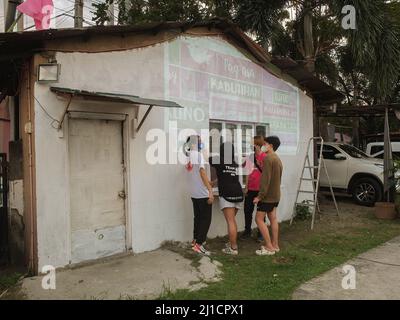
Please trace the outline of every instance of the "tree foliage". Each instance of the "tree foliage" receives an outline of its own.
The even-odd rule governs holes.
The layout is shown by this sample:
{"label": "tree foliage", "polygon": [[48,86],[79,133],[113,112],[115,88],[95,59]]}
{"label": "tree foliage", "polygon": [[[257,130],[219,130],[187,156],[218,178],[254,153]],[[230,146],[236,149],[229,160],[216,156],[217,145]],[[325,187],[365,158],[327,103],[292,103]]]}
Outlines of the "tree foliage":
{"label": "tree foliage", "polygon": [[[96,24],[104,24],[108,21],[107,8],[111,2],[118,6],[118,24],[136,24],[146,22],[177,21],[187,21],[191,22],[205,20],[215,17],[225,17],[234,22],[274,55],[288,56],[303,64],[306,68],[342,91],[350,104],[371,104],[379,102],[400,101],[400,0],[374,0],[105,0],[107,2],[94,4]],[[356,10],[356,30],[343,30],[341,23],[344,16],[341,9],[346,5],[352,5]]]}

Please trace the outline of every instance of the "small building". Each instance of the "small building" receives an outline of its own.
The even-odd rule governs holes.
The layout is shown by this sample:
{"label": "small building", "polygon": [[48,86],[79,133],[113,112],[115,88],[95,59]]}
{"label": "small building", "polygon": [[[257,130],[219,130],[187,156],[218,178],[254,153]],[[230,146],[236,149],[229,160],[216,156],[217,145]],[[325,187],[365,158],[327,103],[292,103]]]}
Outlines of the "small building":
{"label": "small building", "polygon": [[[136,253],[157,249],[165,240],[191,241],[193,214],[185,174],[182,147],[189,133],[203,134],[216,129],[227,139],[228,134],[236,143],[240,157],[250,153],[248,136],[277,134],[283,142],[279,153],[285,166],[282,187],[283,198],[278,213],[280,220],[288,220],[291,216],[308,140],[315,134],[313,109],[342,100],[341,94],[305,70],[301,65],[287,58],[274,58],[230,22],[221,19],[199,23],[154,23],[137,26],[112,26],[0,34],[0,65],[4,72],[0,78],[1,96],[8,96],[10,120],[10,168],[14,173],[11,178],[10,211],[18,207],[17,213],[23,218],[25,262],[36,274],[46,265],[59,267],[129,251]],[[226,235],[226,224],[216,201],[209,237]],[[243,226],[243,212],[238,215],[239,226]],[[210,153],[215,152],[215,144],[208,147]],[[236,132],[249,132],[239,136]]]}

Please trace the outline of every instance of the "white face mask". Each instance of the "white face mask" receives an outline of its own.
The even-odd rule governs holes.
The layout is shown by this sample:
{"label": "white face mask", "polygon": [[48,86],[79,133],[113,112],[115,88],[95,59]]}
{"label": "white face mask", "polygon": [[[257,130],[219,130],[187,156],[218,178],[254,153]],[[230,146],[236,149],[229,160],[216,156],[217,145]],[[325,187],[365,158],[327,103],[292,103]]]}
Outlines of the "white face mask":
{"label": "white face mask", "polygon": [[261,148],[261,152],[266,153],[268,152],[269,148],[267,146],[263,145]]}

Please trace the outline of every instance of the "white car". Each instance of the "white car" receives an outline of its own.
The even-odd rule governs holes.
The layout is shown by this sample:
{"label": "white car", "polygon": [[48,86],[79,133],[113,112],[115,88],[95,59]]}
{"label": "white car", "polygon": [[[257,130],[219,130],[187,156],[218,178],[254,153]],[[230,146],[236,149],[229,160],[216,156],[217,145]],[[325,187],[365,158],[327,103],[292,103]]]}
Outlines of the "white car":
{"label": "white car", "polygon": [[[384,155],[384,143],[382,142],[373,142],[368,144],[367,143],[366,151],[365,153],[370,157],[383,159]],[[393,159],[397,159],[400,160],[400,142],[391,142],[392,149]]]}
{"label": "white car", "polygon": [[[367,144],[367,145],[365,153],[369,156],[373,158],[383,159],[384,157],[384,142],[374,142]],[[400,161],[400,142],[395,142],[391,142],[393,160],[394,160],[398,162]],[[398,193],[400,193],[400,171],[398,167],[395,173],[396,187],[397,194]]]}
{"label": "white car", "polygon": [[[339,143],[324,143],[323,150],[323,156],[331,183],[333,188],[347,191],[348,193],[352,194],[354,200],[360,205],[371,206],[382,199],[383,195],[383,160],[369,157],[368,155],[353,146]],[[323,168],[321,168],[320,187],[329,187],[328,179]]]}

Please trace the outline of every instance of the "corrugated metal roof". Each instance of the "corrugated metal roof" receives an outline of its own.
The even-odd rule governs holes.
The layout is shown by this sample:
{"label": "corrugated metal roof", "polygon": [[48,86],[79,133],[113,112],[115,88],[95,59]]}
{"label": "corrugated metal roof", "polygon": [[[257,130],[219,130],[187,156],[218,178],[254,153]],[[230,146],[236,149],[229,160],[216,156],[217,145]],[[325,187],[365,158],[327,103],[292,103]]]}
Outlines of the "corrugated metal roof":
{"label": "corrugated metal roof", "polygon": [[119,93],[93,92],[75,89],[68,88],[54,87],[50,87],[51,91],[58,94],[66,94],[81,97],[85,99],[92,100],[96,100],[113,102],[128,103],[134,104],[156,106],[160,107],[175,108],[184,108],[176,103],[172,101],[152,99],[142,98],[138,96],[130,95]]}

